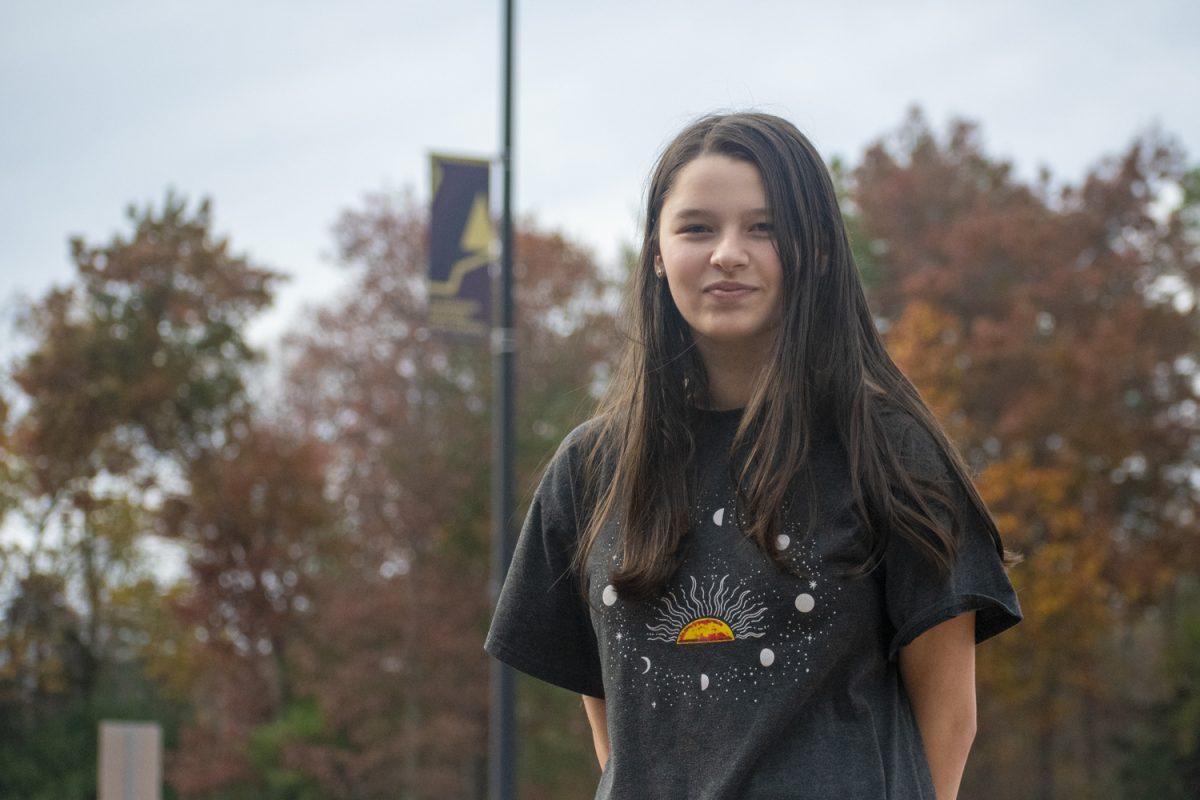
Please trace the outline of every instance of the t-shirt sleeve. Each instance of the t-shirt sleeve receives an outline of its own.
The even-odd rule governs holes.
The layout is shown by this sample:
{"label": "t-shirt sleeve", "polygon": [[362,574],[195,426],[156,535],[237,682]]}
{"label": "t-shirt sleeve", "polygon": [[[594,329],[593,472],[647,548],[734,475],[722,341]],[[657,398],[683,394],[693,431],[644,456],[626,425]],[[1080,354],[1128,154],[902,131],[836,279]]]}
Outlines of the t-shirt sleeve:
{"label": "t-shirt sleeve", "polygon": [[580,490],[581,432],[579,428],[566,439],[547,468],[534,497],[515,548],[513,560],[503,586],[484,647],[489,654],[512,667],[547,682],[583,695],[604,697],[597,643],[587,606],[580,590],[579,576],[572,563],[582,523],[577,503]]}
{"label": "t-shirt sleeve", "polygon": [[932,437],[914,422],[908,421],[898,438],[902,460],[923,477],[935,480],[944,487],[958,510],[957,530],[953,515],[939,513],[939,517],[958,537],[958,555],[948,577],[940,575],[935,565],[908,540],[898,535],[891,536],[883,562],[883,575],[888,613],[894,633],[889,646],[889,658],[896,658],[900,650],[932,627],[967,612],[976,611],[975,638],[978,644],[1018,623],[1023,617],[1017,598],[1004,566],[998,543],[991,534],[987,522],[969,500],[964,488],[938,450]]}

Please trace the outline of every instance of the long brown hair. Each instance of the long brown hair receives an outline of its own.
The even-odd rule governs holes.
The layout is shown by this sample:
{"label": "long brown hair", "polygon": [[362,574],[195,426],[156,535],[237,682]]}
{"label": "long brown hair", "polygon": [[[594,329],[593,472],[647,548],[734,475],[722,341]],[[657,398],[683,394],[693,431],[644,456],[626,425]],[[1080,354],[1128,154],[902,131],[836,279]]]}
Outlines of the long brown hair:
{"label": "long brown hair", "polygon": [[707,377],[689,328],[654,269],[661,209],[680,169],[701,155],[718,154],[747,162],[759,169],[774,222],[775,243],[783,268],[781,319],[773,350],[744,411],[733,444],[739,519],[743,532],[779,565],[788,568],[775,543],[790,493],[801,483],[813,483],[808,457],[816,431],[833,427],[847,454],[856,510],[868,534],[866,555],[854,571],[867,572],[881,561],[890,534],[905,537],[945,575],[956,557],[957,539],[936,511],[954,514],[957,507],[943,485],[911,472],[884,428],[884,413],[904,413],[930,434],[1003,553],[999,535],[958,454],[915,389],[887,354],[871,316],[828,170],[810,141],[786,120],[759,112],[705,116],[683,130],[662,153],[649,184],[644,236],[626,303],[627,345],[599,408],[584,472],[585,497],[592,508],[576,556],[586,588],[586,560],[609,519],[620,519],[617,563],[609,579],[620,596],[644,600],[657,594],[675,572],[689,525],[690,479],[695,444],[691,430],[699,408],[707,408]]}

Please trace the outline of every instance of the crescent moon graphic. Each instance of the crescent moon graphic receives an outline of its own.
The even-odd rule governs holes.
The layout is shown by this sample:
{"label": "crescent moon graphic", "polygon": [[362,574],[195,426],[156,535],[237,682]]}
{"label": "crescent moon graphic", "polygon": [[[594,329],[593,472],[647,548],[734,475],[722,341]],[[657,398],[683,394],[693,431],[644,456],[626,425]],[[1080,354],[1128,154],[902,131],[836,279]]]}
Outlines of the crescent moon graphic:
{"label": "crescent moon graphic", "polygon": [[647,657],[644,656],[640,658],[645,661],[646,665],[645,670],[643,670],[643,674],[648,673],[651,667],[651,660]]}
{"label": "crescent moon graphic", "polygon": [[713,522],[718,526],[723,526],[723,521],[725,509],[722,507],[715,512],[713,516]]}

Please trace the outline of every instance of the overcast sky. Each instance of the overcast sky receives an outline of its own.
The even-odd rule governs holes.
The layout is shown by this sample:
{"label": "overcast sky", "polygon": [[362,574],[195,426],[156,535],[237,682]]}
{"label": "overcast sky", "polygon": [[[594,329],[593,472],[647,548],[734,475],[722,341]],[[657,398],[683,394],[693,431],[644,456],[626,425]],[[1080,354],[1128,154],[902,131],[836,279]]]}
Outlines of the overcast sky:
{"label": "overcast sky", "polygon": [[[235,250],[295,276],[253,337],[265,345],[292,323],[303,305],[331,296],[342,277],[329,261],[331,223],[369,191],[410,189],[427,200],[429,150],[488,156],[499,151],[500,2],[212,0],[190,3],[137,0],[13,2],[0,5],[0,330],[6,330],[21,301],[71,277],[66,238],[77,233],[98,244],[125,227],[125,206],[161,202],[167,189],[214,200],[217,231],[230,236]],[[517,5],[517,209],[590,245],[600,257],[612,262],[620,242],[634,240],[645,176],[661,146],[688,120],[708,110],[751,107],[788,116],[807,132],[823,153],[856,162],[867,143],[897,128],[909,106],[919,104],[939,129],[954,115],[980,122],[989,152],[1014,160],[1026,176],[1044,164],[1064,180],[1074,180],[1102,156],[1114,154],[1154,123],[1180,138],[1193,161],[1200,161],[1200,4],[1194,0],[943,2],[634,1],[528,0]]]}

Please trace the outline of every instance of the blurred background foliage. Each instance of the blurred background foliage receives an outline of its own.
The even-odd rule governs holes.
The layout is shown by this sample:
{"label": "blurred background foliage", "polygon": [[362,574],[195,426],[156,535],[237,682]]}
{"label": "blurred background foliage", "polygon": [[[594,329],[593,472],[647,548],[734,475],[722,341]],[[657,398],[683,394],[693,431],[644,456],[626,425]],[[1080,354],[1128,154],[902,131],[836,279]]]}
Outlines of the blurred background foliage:
{"label": "blurred background foliage", "polygon": [[[0,798],[94,798],[98,720],[155,719],[165,728],[167,797],[233,799],[484,797],[487,724],[488,508],[490,357],[484,345],[435,337],[423,325],[427,214],[409,195],[370,195],[336,221],[333,249],[352,286],[299,320],[269,363],[243,336],[285,276],[252,263],[212,229],[210,207],[168,193],[161,206],[129,210],[129,229],[106,244],[72,242],[77,277],[29,306],[20,326],[28,346],[0,375],[0,510],[13,534],[0,541]],[[985,153],[977,127],[960,120],[939,133],[917,111],[853,162],[833,164],[854,247],[889,349],[923,392],[971,463],[1008,545],[1026,556],[1012,572],[1028,618],[979,652],[981,725],[962,793],[975,798],[1185,798],[1200,782],[1200,405],[1200,309],[1200,172],[1166,133],[1152,129],[1074,184],[1022,179],[1012,164]],[[615,302],[620,282],[577,244],[526,219],[517,227],[520,485],[526,498],[560,439],[587,416],[620,341]],[[521,797],[590,797],[599,774],[578,697],[521,679]]]}

